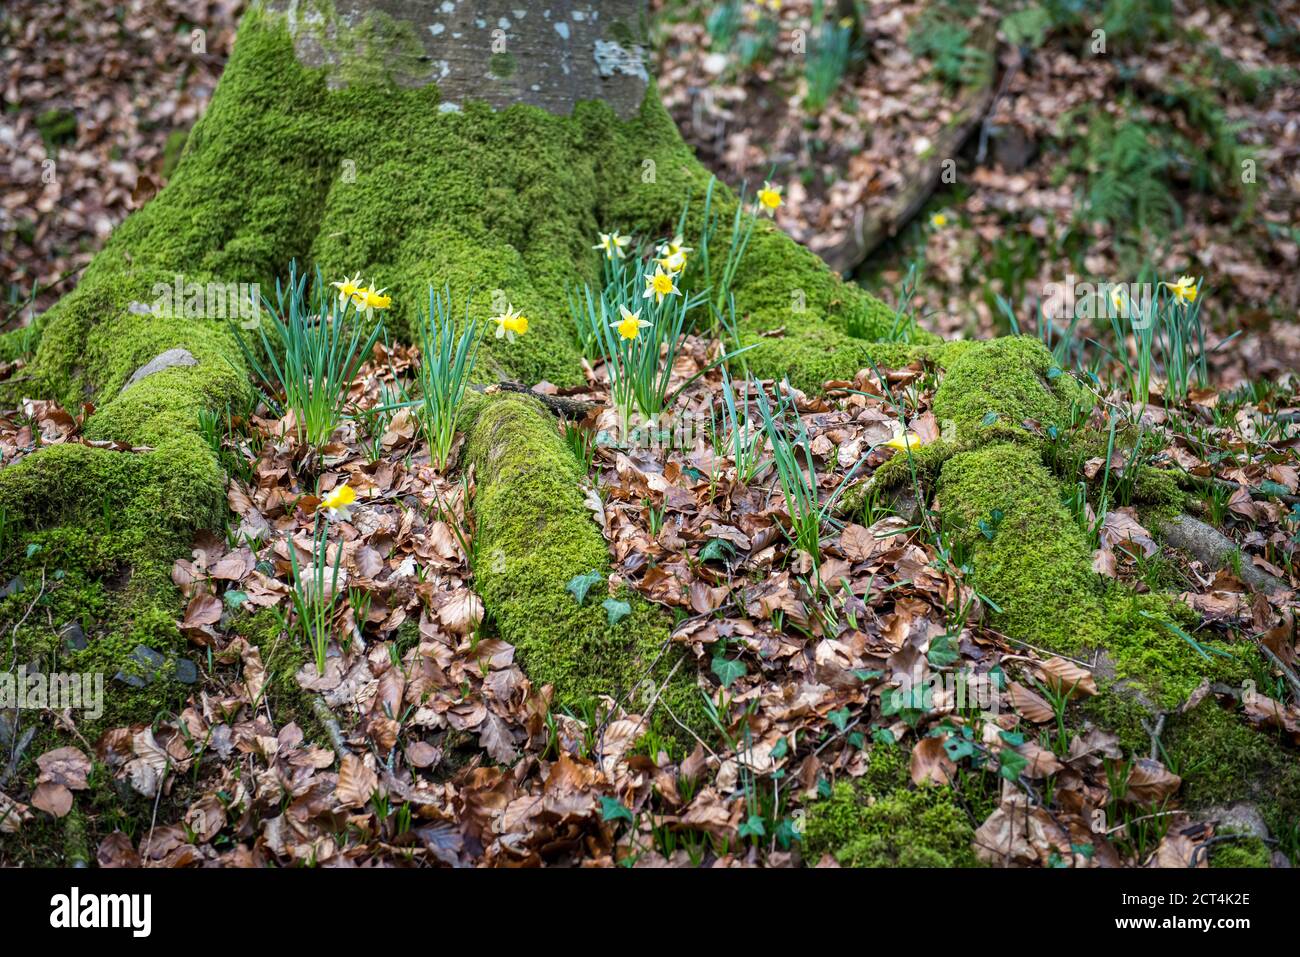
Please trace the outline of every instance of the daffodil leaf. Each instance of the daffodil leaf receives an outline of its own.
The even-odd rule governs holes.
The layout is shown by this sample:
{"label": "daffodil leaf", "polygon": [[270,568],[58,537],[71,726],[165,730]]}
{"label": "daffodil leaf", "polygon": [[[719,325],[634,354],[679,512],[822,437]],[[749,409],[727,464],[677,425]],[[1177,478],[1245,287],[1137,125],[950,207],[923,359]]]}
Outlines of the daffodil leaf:
{"label": "daffodil leaf", "polygon": [[609,625],[613,626],[631,614],[632,609],[628,602],[612,598],[608,598],[603,602],[603,606],[607,613],[608,621]]}
{"label": "daffodil leaf", "polygon": [[566,588],[580,605],[584,603],[588,593],[591,588],[602,581],[603,577],[599,571],[593,571],[575,576],[566,584]]}

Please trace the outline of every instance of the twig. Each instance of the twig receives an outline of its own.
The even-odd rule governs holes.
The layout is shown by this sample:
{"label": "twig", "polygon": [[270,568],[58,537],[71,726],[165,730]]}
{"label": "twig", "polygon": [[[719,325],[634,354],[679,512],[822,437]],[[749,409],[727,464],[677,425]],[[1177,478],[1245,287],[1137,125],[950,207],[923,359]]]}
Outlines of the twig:
{"label": "twig", "polygon": [[1166,722],[1167,712],[1161,711],[1157,716],[1154,727],[1148,725],[1145,719],[1139,719],[1151,739],[1150,760],[1157,760],[1159,755],[1160,745],[1160,737],[1162,733]]}
{"label": "twig", "polygon": [[337,720],[320,695],[310,695],[309,700],[313,714],[321,724],[340,759],[345,755],[354,755],[346,743]]}

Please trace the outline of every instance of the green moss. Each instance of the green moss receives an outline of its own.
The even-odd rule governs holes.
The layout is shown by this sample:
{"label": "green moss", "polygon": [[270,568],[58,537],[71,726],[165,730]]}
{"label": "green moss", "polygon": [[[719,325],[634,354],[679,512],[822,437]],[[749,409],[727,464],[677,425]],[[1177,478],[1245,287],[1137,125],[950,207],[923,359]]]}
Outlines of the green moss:
{"label": "green moss", "polygon": [[1266,868],[1270,866],[1271,854],[1268,845],[1258,838],[1243,836],[1232,841],[1215,844],[1209,852],[1209,866],[1215,868]]}
{"label": "green moss", "polygon": [[[466,459],[476,470],[478,485],[475,501],[477,552],[474,566],[475,584],[501,637],[516,647],[525,671],[536,685],[554,684],[559,705],[576,708],[602,694],[626,700],[634,711],[642,705],[646,679],[662,685],[682,651],[669,645],[667,621],[659,610],[634,596],[626,596],[633,614],[611,628],[602,602],[606,592],[597,585],[582,606],[565,587],[572,578],[594,571],[608,573],[607,545],[582,500],[578,467],[548,414],[534,401],[514,397],[480,401],[473,411]],[[663,693],[663,701],[682,721],[701,728],[699,696],[691,670],[679,668]]]}
{"label": "green moss", "polygon": [[908,782],[904,752],[898,748],[878,745],[871,751],[869,771],[860,781],[836,783],[830,797],[809,806],[804,836],[807,857],[814,861],[824,853],[831,853],[840,864],[852,867],[972,867],[978,865],[971,847],[973,830],[964,812],[954,802],[950,789],[929,786],[915,789]]}
{"label": "green moss", "polygon": [[[1058,483],[1043,465],[1036,446],[1017,443],[998,443],[954,455],[942,465],[937,493],[943,519],[974,552],[974,584],[1002,608],[993,617],[1010,635],[1063,650],[1083,645],[1100,646],[1106,632],[1098,578],[1091,570],[1090,552],[1080,530],[1061,503]],[[978,529],[979,521],[991,522],[995,510],[1004,514],[991,542]]]}
{"label": "green moss", "polygon": [[[1185,629],[1192,623],[1177,619],[1187,611],[1162,596],[1135,594],[1123,586],[1106,584],[1091,568],[1091,553],[1082,531],[1061,503],[1059,483],[1043,464],[1036,444],[997,443],[955,455],[942,464],[938,495],[945,524],[972,550],[974,585],[998,605],[992,620],[1009,635],[1060,652],[1078,654],[1104,649],[1118,675],[1140,686],[1157,701],[1174,708],[1206,678],[1232,683],[1245,679],[1247,669],[1239,650],[1214,641],[1197,640],[1208,653],[1208,661],[1174,627]],[[978,529],[980,520],[990,524],[994,510],[1004,514],[991,541]]]}
{"label": "green moss", "polygon": [[1294,749],[1285,743],[1277,732],[1252,729],[1239,717],[1208,699],[1186,714],[1171,716],[1162,739],[1170,766],[1184,778],[1182,798],[1187,806],[1198,810],[1214,807],[1224,807],[1240,801],[1254,802],[1273,835],[1294,842],[1299,838],[1295,822],[1300,821],[1300,761]]}
{"label": "green moss", "polygon": [[164,182],[171,179],[183,154],[184,148],[188,140],[189,129],[177,129],[169,133],[163,148],[163,161],[161,169],[161,175]]}
{"label": "green moss", "polygon": [[952,422],[959,440],[990,441],[996,438],[1018,440],[1031,435],[1030,428],[1044,430],[1052,426],[1062,428],[1067,424],[1071,402],[1083,400],[1081,388],[1069,375],[1061,374],[1048,378],[1054,363],[1051,354],[1040,341],[1028,337],[1004,337],[973,345],[955,354],[955,358],[945,357],[949,363],[942,383],[935,396],[932,410],[942,425]]}

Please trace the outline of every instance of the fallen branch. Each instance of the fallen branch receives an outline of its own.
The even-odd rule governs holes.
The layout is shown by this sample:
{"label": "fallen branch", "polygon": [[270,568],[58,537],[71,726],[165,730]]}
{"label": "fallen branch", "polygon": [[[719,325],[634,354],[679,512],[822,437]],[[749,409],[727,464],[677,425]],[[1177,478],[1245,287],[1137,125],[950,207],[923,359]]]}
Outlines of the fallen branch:
{"label": "fallen branch", "polygon": [[571,419],[580,419],[599,407],[594,403],[577,399],[540,393],[523,383],[505,380],[493,384],[473,386],[474,390],[490,396],[500,392],[509,392],[527,395],[537,400],[558,415]]}

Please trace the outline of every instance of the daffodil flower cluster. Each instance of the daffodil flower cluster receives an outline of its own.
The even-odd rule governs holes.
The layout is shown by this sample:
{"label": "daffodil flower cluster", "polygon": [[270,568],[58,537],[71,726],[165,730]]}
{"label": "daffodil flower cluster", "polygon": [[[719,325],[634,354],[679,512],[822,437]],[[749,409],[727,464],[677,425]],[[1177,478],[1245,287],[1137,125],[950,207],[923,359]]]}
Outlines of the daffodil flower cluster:
{"label": "daffodil flower cluster", "polygon": [[375,310],[387,310],[392,304],[391,296],[386,294],[386,289],[376,289],[373,280],[368,286],[363,287],[360,272],[354,277],[332,282],[331,285],[338,290],[339,305],[351,304],[358,312],[364,312],[369,318]]}

